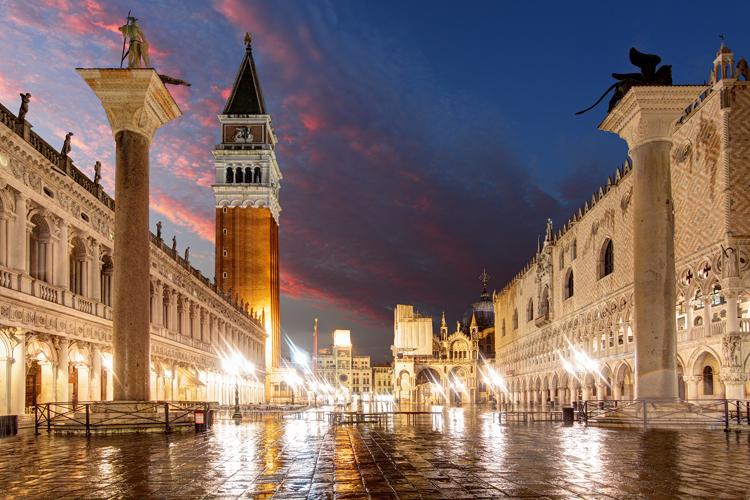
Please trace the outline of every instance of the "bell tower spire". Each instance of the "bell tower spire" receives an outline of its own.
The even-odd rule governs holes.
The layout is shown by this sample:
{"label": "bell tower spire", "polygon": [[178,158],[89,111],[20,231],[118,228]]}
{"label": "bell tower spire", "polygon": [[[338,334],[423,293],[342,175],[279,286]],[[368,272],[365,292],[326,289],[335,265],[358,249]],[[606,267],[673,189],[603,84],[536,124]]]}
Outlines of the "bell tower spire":
{"label": "bell tower spire", "polygon": [[213,149],[215,169],[216,245],[215,267],[217,284],[225,291],[232,290],[254,311],[262,318],[267,335],[265,356],[267,373],[280,365],[279,263],[278,234],[280,212],[279,193],[282,176],[275,154],[277,141],[270,116],[267,112],[252,51],[252,37],[248,32],[245,36],[245,52],[223,112],[219,116],[221,140]]}

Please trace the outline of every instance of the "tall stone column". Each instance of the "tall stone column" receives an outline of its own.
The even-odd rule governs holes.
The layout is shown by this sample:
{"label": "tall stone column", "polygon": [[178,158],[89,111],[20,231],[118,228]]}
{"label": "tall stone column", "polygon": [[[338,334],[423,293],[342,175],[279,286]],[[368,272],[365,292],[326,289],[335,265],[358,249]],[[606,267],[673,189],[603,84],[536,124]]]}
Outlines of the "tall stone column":
{"label": "tall stone column", "polygon": [[637,86],[630,89],[617,106],[612,110],[601,124],[600,129],[616,133],[626,141],[633,164],[633,222],[635,329],[635,393],[637,399],[662,399],[677,400],[675,308],[676,302],[674,238],[674,211],[671,186],[670,157],[675,122],[683,111],[705,88],[701,86]]}
{"label": "tall stone column", "polygon": [[122,401],[150,400],[150,342],[149,319],[150,276],[149,219],[149,155],[150,143],[157,129],[182,114],[154,69],[84,69],[77,70],[101,101],[111,125],[116,144],[115,190],[116,194],[113,293],[113,341],[114,399]]}

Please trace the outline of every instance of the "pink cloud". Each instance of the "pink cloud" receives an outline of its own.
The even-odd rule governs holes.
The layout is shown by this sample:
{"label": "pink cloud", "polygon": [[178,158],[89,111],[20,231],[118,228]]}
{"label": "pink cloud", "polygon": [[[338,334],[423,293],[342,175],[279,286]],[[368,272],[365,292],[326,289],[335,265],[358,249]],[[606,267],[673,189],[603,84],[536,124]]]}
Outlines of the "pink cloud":
{"label": "pink cloud", "polygon": [[215,237],[215,225],[214,220],[196,213],[194,209],[185,205],[178,200],[166,194],[158,188],[152,189],[150,200],[150,207],[156,212],[161,214],[171,222],[179,226],[189,229],[201,238],[213,244]]}

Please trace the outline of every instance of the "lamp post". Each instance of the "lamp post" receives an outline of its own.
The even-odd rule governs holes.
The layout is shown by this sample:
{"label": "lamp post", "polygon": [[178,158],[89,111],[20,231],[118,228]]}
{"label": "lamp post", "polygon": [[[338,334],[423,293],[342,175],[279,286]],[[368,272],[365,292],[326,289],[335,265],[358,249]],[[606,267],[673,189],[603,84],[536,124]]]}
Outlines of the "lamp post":
{"label": "lamp post", "polygon": [[230,356],[222,359],[222,364],[225,371],[230,375],[234,375],[235,385],[234,391],[235,401],[232,418],[239,422],[242,418],[242,414],[239,401],[239,376],[244,373],[250,375],[254,374],[254,365],[247,360],[240,352],[233,352]]}
{"label": "lamp post", "polygon": [[234,419],[242,419],[242,415],[239,404],[239,398],[238,379],[236,375],[235,378],[235,404],[234,411],[232,417]]}

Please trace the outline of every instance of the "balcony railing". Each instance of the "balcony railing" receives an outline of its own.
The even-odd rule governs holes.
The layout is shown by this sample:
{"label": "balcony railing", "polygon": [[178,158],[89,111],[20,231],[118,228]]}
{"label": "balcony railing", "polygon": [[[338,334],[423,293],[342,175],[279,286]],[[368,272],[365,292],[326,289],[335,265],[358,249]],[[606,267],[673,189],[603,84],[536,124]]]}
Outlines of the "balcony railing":
{"label": "balcony railing", "polygon": [[74,303],[74,308],[82,312],[90,314],[95,314],[96,309],[93,301],[87,299],[80,296],[75,296],[73,301]]}
{"label": "balcony railing", "polygon": [[33,295],[44,300],[55,303],[60,303],[61,294],[61,290],[40,280],[34,280],[32,287],[32,291]]}

